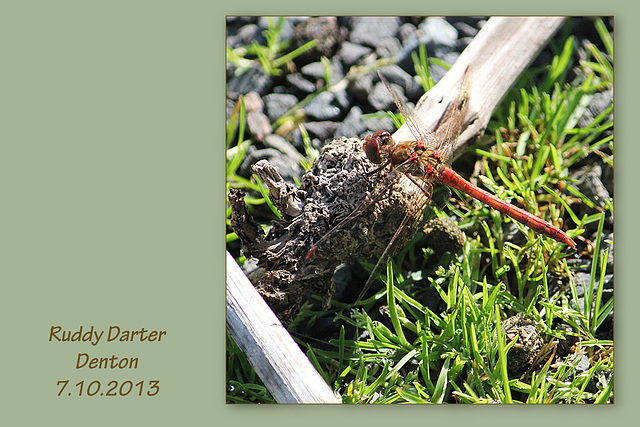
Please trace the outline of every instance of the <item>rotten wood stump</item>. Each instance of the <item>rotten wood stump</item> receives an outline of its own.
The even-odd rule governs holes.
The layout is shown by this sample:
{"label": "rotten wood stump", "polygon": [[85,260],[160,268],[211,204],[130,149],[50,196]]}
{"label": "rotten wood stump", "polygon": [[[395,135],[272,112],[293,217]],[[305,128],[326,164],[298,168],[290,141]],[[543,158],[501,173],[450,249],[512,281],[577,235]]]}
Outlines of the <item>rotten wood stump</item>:
{"label": "rotten wood stump", "polygon": [[[284,181],[268,161],[259,161],[252,169],[270,189],[269,197],[284,217],[282,221],[275,221],[268,234],[264,235],[260,226],[255,223],[246,209],[241,191],[233,190],[229,198],[232,209],[232,226],[242,241],[246,255],[258,258],[258,264],[265,272],[254,285],[281,320],[286,323],[296,314],[306,294],[310,291],[321,296],[328,305],[334,288],[332,278],[335,268],[342,263],[381,254],[402,221],[405,212],[424,194],[403,176],[385,171],[371,175],[367,174],[376,168],[365,156],[362,150],[362,140],[342,138],[329,143],[311,169],[304,175],[299,190]],[[308,259],[306,257],[317,242],[351,213],[361,208],[361,215],[346,223],[326,239]],[[406,229],[399,238],[398,248],[416,233],[417,220],[413,226]],[[375,203],[370,202],[380,194],[381,199]]]}

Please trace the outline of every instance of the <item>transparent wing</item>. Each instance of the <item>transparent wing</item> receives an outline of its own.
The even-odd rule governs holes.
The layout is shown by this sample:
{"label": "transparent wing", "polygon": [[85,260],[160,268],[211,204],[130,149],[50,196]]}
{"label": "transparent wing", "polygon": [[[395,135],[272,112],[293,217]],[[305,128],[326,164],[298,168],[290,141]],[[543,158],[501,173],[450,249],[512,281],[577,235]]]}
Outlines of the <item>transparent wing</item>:
{"label": "transparent wing", "polygon": [[465,71],[460,87],[456,96],[447,107],[435,131],[437,142],[434,147],[434,151],[436,151],[445,162],[452,156],[456,141],[462,132],[468,110],[468,105],[470,97],[471,83],[471,69],[469,65]]}
{"label": "transparent wing", "polygon": [[422,143],[426,148],[431,149],[437,144],[437,139],[434,133],[428,130],[428,129],[417,117],[414,113],[400,97],[388,81],[383,77],[378,70],[378,74],[381,80],[391,94],[395,104],[404,118],[406,123],[417,142]]}
{"label": "transparent wing", "polygon": [[463,129],[467,113],[471,87],[471,69],[469,65],[465,71],[460,87],[456,96],[447,107],[439,123],[434,132],[429,130],[399,96],[388,81],[378,72],[379,77],[391,94],[394,101],[398,109],[403,116],[411,132],[418,142],[422,143],[424,147],[439,153],[441,159],[447,161],[453,153],[456,141]]}

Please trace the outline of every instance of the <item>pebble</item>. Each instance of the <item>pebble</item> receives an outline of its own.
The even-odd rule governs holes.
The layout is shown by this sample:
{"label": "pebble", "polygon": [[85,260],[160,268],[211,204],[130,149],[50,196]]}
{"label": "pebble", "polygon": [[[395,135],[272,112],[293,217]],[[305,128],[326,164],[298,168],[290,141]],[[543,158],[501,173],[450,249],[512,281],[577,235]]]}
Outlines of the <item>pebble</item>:
{"label": "pebble", "polygon": [[285,114],[299,102],[297,97],[293,94],[277,93],[272,93],[264,96],[265,110],[266,114],[270,122],[272,123]]}
{"label": "pebble", "polygon": [[399,18],[395,17],[357,17],[353,19],[352,31],[349,35],[349,41],[356,44],[377,48],[382,40],[393,37],[397,34],[400,24]]}
{"label": "pebble", "polygon": [[341,111],[337,103],[335,94],[331,92],[322,92],[311,100],[308,104],[303,107],[303,110],[309,119],[324,120],[334,120],[339,118],[341,114]]}

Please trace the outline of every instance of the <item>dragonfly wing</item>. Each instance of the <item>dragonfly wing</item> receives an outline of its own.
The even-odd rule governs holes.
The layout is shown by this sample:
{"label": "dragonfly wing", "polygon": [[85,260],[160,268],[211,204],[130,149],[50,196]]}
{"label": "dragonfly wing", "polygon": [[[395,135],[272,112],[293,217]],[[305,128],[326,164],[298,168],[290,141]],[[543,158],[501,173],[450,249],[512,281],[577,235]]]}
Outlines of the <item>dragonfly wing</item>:
{"label": "dragonfly wing", "polygon": [[416,141],[420,142],[427,148],[431,148],[436,145],[437,140],[435,134],[428,130],[427,126],[423,124],[413,112],[400,97],[396,91],[386,79],[378,72],[379,77],[391,94],[395,104],[405,120],[405,121]]}
{"label": "dragonfly wing", "polygon": [[446,161],[452,156],[456,141],[462,132],[467,114],[471,88],[471,69],[469,65],[465,71],[460,87],[456,96],[448,105],[436,129],[437,144],[435,144],[434,151],[438,152],[443,160]]}

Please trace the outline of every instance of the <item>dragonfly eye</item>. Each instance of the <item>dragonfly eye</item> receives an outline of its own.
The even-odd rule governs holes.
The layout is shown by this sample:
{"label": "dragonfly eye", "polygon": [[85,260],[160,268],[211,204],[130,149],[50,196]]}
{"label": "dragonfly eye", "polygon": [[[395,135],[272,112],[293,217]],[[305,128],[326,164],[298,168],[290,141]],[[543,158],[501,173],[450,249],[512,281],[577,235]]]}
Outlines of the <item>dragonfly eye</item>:
{"label": "dragonfly eye", "polygon": [[363,151],[365,152],[366,156],[372,163],[377,164],[381,164],[382,160],[380,156],[379,143],[379,139],[377,132],[372,135],[368,135],[365,139],[363,143]]}
{"label": "dragonfly eye", "polygon": [[375,164],[379,164],[383,162],[383,158],[388,157],[388,152],[393,141],[388,131],[380,130],[366,137],[363,144],[363,149],[368,159]]}

